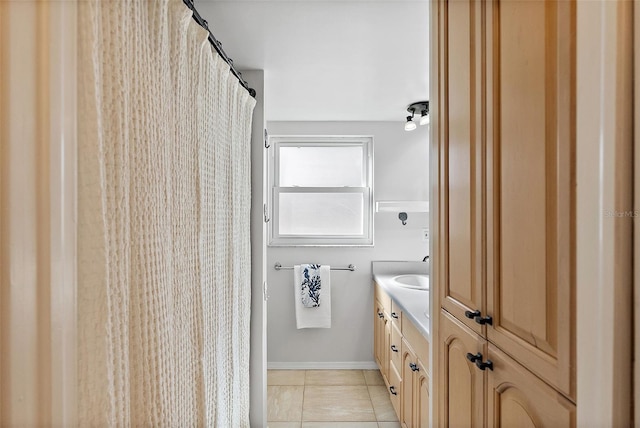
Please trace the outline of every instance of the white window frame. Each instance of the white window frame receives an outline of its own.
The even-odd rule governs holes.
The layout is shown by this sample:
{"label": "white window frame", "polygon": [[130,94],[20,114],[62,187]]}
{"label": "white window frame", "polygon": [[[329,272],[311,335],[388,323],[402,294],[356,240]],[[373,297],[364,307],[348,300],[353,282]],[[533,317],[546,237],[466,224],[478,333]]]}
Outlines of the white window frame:
{"label": "white window frame", "polygon": [[[325,247],[332,246],[374,246],[374,203],[373,180],[373,136],[359,135],[355,136],[333,135],[324,136],[312,135],[275,135],[269,137],[270,150],[269,151],[269,197],[268,204],[271,214],[269,233],[269,246],[278,246],[282,247],[297,246]],[[363,195],[364,204],[363,209],[363,235],[281,235],[279,231],[279,194],[284,193],[359,193]],[[315,147],[346,146],[358,146],[363,147],[363,177],[364,187],[279,187],[279,147],[297,147],[299,146]]]}

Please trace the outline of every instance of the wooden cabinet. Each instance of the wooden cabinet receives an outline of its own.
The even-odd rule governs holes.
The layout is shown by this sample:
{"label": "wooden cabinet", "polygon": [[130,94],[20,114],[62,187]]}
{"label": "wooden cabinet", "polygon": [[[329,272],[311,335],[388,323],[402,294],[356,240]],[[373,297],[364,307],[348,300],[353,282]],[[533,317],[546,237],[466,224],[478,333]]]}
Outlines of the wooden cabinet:
{"label": "wooden cabinet", "polygon": [[407,340],[403,337],[402,356],[402,402],[400,412],[400,423],[403,428],[425,428],[429,427],[429,381],[428,368],[417,356],[412,347]]}
{"label": "wooden cabinet", "polygon": [[413,426],[413,421],[414,411],[413,413],[415,387],[414,382],[414,374],[412,370],[412,365],[417,361],[417,357],[411,348],[403,338],[402,343],[402,364],[401,375],[403,380],[402,393],[403,399],[400,411],[400,417],[399,419],[402,427],[404,428]]}
{"label": "wooden cabinet", "polygon": [[439,1],[435,6],[439,13],[441,36],[439,75],[441,98],[437,103],[441,140],[439,157],[442,167],[439,175],[441,194],[441,223],[443,239],[439,254],[444,260],[445,269],[440,274],[441,306],[479,334],[484,329],[471,318],[465,318],[465,313],[484,309],[484,300],[482,269],[482,187],[483,181],[480,76],[481,2],[475,0]]}
{"label": "wooden cabinet", "polygon": [[391,339],[389,347],[390,353],[390,360],[393,365],[398,369],[401,367],[402,361],[401,362],[402,354],[402,334],[396,326],[392,324],[391,329]]}
{"label": "wooden cabinet", "polygon": [[389,358],[388,354],[389,334],[389,322],[383,306],[377,299],[374,306],[374,358],[380,369],[382,375],[386,383],[388,383],[388,370]]}
{"label": "wooden cabinet", "polygon": [[487,359],[493,363],[493,371],[487,371],[487,415],[492,427],[570,427],[575,426],[575,405],[563,396],[493,345],[489,344]]}
{"label": "wooden cabinet", "polygon": [[488,2],[486,16],[486,131],[486,253],[487,303],[483,313],[492,317],[493,322],[486,331],[489,340],[567,396],[575,398],[575,369],[572,357],[575,339],[574,278],[575,232],[575,122],[573,115],[575,100],[575,1],[535,1],[522,2]]}
{"label": "wooden cabinet", "polygon": [[430,402],[430,378],[428,372],[428,366],[422,363],[422,361],[418,359],[418,365],[419,371],[417,375],[417,378],[413,400],[414,415],[413,420],[414,426],[420,428],[426,428],[430,427],[430,414],[429,410]]}
{"label": "wooden cabinet", "polygon": [[575,427],[575,405],[524,367],[448,313],[443,310],[440,316],[441,339],[440,369],[438,385],[439,390],[440,420],[438,426],[449,427],[485,427],[485,415],[489,426],[500,427]]}
{"label": "wooden cabinet", "polygon": [[[444,312],[438,330],[438,358],[435,369],[440,373],[436,393],[439,404],[438,426],[520,426],[518,419],[549,397],[562,404],[553,416],[558,418],[551,426],[570,426],[573,422],[565,417],[575,410],[575,153],[575,37],[576,1],[438,0],[433,3],[434,27],[432,34],[437,87],[434,93],[432,126],[438,162],[438,208],[436,216],[439,263],[436,269],[437,301]],[[463,368],[474,369],[474,364],[463,360],[463,350],[480,340],[483,356],[496,355],[493,370],[482,371],[487,387],[480,401],[487,401],[482,411],[474,408],[476,396],[463,391],[474,383],[474,376]],[[538,417],[532,426],[549,426],[547,415]],[[507,378],[516,383],[498,387],[494,380]],[[455,403],[457,411],[449,412],[448,403]]]}
{"label": "wooden cabinet", "polygon": [[429,359],[429,342],[378,284],[374,284],[375,290],[374,321],[374,355],[389,391],[391,402],[402,426],[406,428],[429,428],[430,384],[428,363]]}
{"label": "wooden cabinet", "polygon": [[443,427],[484,427],[484,372],[478,369],[466,355],[486,355],[487,343],[484,339],[445,311],[441,311],[440,318],[439,347],[440,351],[438,369],[439,422],[436,426]]}
{"label": "wooden cabinet", "polygon": [[402,379],[400,374],[396,366],[392,362],[389,367],[389,385],[390,399],[393,407],[395,411],[398,416],[400,415],[401,402],[402,398]]}

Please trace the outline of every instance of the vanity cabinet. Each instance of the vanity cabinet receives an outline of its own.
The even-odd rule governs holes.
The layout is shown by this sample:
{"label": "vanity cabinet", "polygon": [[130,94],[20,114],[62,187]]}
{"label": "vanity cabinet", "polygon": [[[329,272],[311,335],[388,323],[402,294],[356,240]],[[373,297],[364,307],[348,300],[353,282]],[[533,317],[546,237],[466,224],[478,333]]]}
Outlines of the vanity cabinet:
{"label": "vanity cabinet", "polygon": [[[439,375],[437,426],[527,426],[518,420],[519,411],[547,397],[562,403],[560,411],[542,416],[532,426],[571,426],[573,419],[566,418],[565,403],[575,412],[575,117],[575,1],[438,0],[433,3],[436,86],[432,126],[439,168],[437,176],[438,200],[435,237],[439,258],[432,274],[442,315],[436,332],[438,360],[434,369]],[[480,352],[484,358],[495,355],[493,370],[486,368],[477,379],[472,370],[475,366],[465,356]],[[455,403],[455,412],[449,412],[449,403]],[[475,400],[486,404],[479,410]],[[549,415],[559,418],[552,424]],[[512,422],[499,422],[506,417]]]}
{"label": "vanity cabinet", "polygon": [[430,379],[428,366],[429,358],[429,342],[388,295],[378,284],[374,283],[375,290],[374,319],[374,356],[382,374],[390,395],[390,399],[401,425],[406,428],[420,427],[425,428],[429,426]]}

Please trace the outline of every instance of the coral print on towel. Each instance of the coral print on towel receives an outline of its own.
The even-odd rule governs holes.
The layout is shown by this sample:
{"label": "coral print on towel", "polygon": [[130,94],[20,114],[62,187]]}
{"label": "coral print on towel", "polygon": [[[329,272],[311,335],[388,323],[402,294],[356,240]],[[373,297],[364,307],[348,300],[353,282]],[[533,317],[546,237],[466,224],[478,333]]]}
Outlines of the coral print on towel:
{"label": "coral print on towel", "polygon": [[320,296],[321,284],[320,269],[321,265],[315,264],[309,264],[307,265],[303,265],[302,270],[301,297],[303,306],[307,308],[320,307]]}

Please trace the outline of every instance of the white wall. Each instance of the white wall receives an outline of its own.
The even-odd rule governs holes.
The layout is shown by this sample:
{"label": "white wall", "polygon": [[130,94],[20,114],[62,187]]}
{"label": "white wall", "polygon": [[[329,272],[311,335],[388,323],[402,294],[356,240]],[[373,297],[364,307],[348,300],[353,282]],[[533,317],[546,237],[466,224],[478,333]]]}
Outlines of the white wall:
{"label": "white wall", "polygon": [[[370,263],[374,260],[421,260],[428,253],[428,242],[422,241],[422,229],[428,227],[428,214],[409,214],[408,224],[403,226],[395,213],[375,213],[375,247],[336,247],[332,248],[286,247],[269,247],[267,251],[267,278],[269,286],[267,341],[268,345],[267,356],[270,368],[356,367],[374,367],[373,350],[373,292]],[[402,122],[268,122],[267,127],[270,135],[374,135],[374,188],[375,200],[428,200],[428,128],[423,126],[412,132],[404,131]],[[274,271],[273,266],[277,261],[286,266],[308,262],[344,266],[353,263],[357,268],[355,272],[332,271],[332,329],[296,329],[294,308],[292,271]]]}

